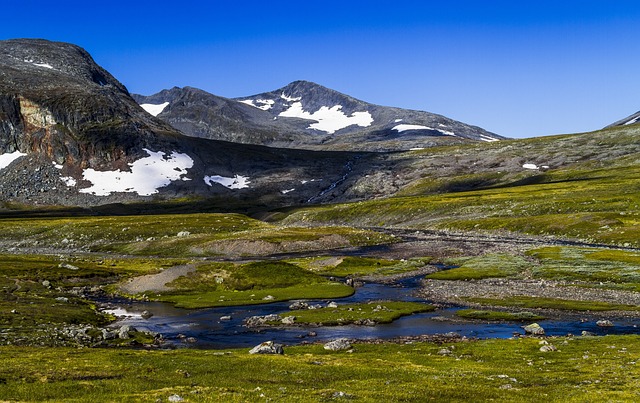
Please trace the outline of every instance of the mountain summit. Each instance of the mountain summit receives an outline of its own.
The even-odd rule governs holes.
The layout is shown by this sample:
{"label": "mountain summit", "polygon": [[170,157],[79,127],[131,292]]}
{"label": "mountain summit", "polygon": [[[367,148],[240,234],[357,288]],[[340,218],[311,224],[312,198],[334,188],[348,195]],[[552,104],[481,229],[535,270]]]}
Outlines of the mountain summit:
{"label": "mountain summit", "polygon": [[272,146],[315,149],[373,151],[406,150],[415,148],[475,141],[497,141],[505,138],[475,126],[471,126],[442,116],[426,112],[374,105],[308,81],[296,81],[284,87],[267,93],[233,99],[219,97],[191,87],[175,88],[150,96],[133,95],[136,100],[149,111],[186,134],[193,136]]}
{"label": "mountain summit", "polygon": [[[32,204],[95,205],[117,202],[159,200],[181,197],[215,198],[223,206],[232,206],[238,201],[249,200],[253,203],[267,203],[272,206],[324,200],[333,197],[332,192],[344,192],[345,171],[351,172],[355,156],[349,153],[333,153],[278,149],[185,136],[173,127],[150,114],[133,99],[125,87],[94,61],[86,51],[75,45],[44,40],[21,39],[0,41],[0,197],[0,208],[5,201]],[[182,89],[161,94],[174,108],[189,108],[206,100],[207,112],[241,122],[245,115],[267,112],[239,102],[215,98],[194,89]],[[162,107],[156,105],[153,114],[160,114]]]}

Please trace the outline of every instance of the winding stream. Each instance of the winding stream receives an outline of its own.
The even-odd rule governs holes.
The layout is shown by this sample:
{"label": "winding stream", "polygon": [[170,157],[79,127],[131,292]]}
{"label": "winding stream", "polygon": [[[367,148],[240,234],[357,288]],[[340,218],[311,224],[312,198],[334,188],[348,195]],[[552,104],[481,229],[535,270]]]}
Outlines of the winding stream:
{"label": "winding stream", "polygon": [[[161,333],[168,342],[179,345],[207,348],[227,348],[252,347],[264,341],[271,340],[288,345],[298,344],[304,342],[325,341],[341,337],[353,339],[386,339],[399,337],[441,334],[454,332],[462,336],[485,338],[509,338],[515,333],[524,334],[521,326],[529,323],[513,322],[499,322],[461,321],[454,314],[460,307],[451,307],[439,309],[434,312],[417,314],[400,318],[392,323],[373,326],[290,327],[285,328],[250,329],[243,326],[243,321],[246,317],[287,312],[291,301],[258,305],[188,310],[174,307],[170,304],[157,302],[133,302],[121,300],[113,302],[122,307],[117,313],[124,316],[115,325],[128,324],[138,329]],[[562,319],[553,319],[538,321],[548,335],[565,335],[569,333],[580,335],[583,330],[599,335],[610,334],[640,334],[640,320],[636,318],[621,318],[613,320],[615,326],[611,328],[598,327],[595,323],[600,317],[586,314],[568,314]],[[430,302],[412,295],[419,289],[423,275],[400,280],[394,284],[367,283],[356,289],[356,293],[350,297],[334,300],[339,304],[385,300]],[[146,309],[154,315],[148,319],[142,318],[140,314]],[[326,304],[327,300],[311,300],[307,302]],[[226,316],[230,316],[231,320],[220,320]],[[580,320],[587,317],[586,323]],[[310,332],[316,333],[311,337]]]}

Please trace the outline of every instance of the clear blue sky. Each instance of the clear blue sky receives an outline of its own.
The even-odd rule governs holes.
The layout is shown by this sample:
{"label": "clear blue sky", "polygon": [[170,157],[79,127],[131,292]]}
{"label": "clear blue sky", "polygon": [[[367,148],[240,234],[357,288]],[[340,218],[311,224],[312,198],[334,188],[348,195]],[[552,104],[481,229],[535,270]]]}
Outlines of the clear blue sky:
{"label": "clear blue sky", "polygon": [[21,0],[1,4],[0,39],[29,37],[71,42],[80,45],[133,92],[151,94],[173,86],[194,86],[221,96],[236,97],[273,90],[299,79],[313,81],[369,102],[439,113],[509,137],[528,137],[595,130],[640,109],[640,8],[637,1],[618,0],[588,1],[562,0],[515,1],[470,0],[426,1],[327,0],[223,1],[49,1]]}

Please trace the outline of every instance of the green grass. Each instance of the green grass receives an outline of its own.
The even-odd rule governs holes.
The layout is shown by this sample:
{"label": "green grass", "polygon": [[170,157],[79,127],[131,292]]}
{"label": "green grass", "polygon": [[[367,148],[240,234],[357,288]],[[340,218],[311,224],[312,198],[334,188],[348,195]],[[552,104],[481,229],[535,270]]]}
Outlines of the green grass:
{"label": "green grass", "polygon": [[[409,182],[397,193],[390,197],[354,203],[300,208],[289,212],[283,222],[291,224],[306,223],[336,223],[365,226],[398,226],[415,229],[436,229],[472,231],[507,231],[538,235],[567,237],[618,245],[640,246],[640,167],[637,163],[640,153],[637,146],[640,133],[636,128],[622,128],[578,135],[451,147],[444,149],[429,149],[396,161],[402,167],[397,169]],[[532,159],[540,161],[548,160],[553,166],[548,172],[528,171],[521,168],[522,162]]]}
{"label": "green grass", "polygon": [[179,278],[170,283],[171,291],[160,294],[152,295],[154,299],[173,303],[180,307],[189,308],[241,305],[248,305],[305,298],[338,298],[353,295],[353,288],[340,283],[332,282],[326,278],[293,264],[279,261],[257,261],[243,264],[236,264],[228,262],[212,263],[201,265],[197,268],[196,272]]}
{"label": "green grass", "polygon": [[327,276],[344,277],[356,277],[372,275],[385,276],[410,272],[429,264],[430,258],[420,258],[396,260],[364,257],[357,257],[347,256],[345,257],[322,257],[291,259],[289,261],[300,266],[319,274]]}
{"label": "green grass", "polygon": [[254,255],[328,249],[353,246],[372,245],[395,241],[392,237],[377,232],[338,226],[309,228],[295,227],[281,227],[269,224],[238,214],[211,214],[207,213],[101,217],[89,217],[0,219],[3,230],[0,234],[0,240],[9,242],[18,247],[35,245],[60,249],[141,255],[168,256]]}
{"label": "green grass", "polygon": [[531,312],[514,312],[496,311],[486,310],[466,309],[462,309],[455,312],[457,316],[467,319],[475,319],[489,321],[532,321],[545,319],[545,317]]}
{"label": "green grass", "polygon": [[313,402],[351,400],[366,402],[485,401],[525,402],[542,401],[582,402],[589,401],[637,401],[640,397],[638,390],[640,352],[638,336],[608,336],[604,337],[549,339],[560,351],[542,354],[537,339],[487,340],[445,344],[453,354],[439,355],[442,345],[426,343],[369,345],[356,344],[352,354],[328,352],[318,345],[285,348],[285,356],[252,356],[245,349],[223,352],[198,350],[146,351],[101,349],[26,348],[0,347],[3,365],[0,369],[0,396],[7,401],[57,401],[74,402],[97,401],[146,402],[165,401],[175,393],[190,402],[245,401]]}
{"label": "green grass", "polygon": [[527,254],[539,260],[540,264],[533,269],[533,276],[549,279],[564,280],[574,280],[622,284],[635,287],[640,287],[640,254],[628,251],[590,248],[564,247],[548,247],[535,249],[527,252]]}
{"label": "green grass", "polygon": [[484,305],[493,306],[499,306],[525,308],[538,308],[579,311],[610,311],[614,310],[627,311],[636,311],[640,310],[640,306],[624,304],[618,304],[596,301],[581,301],[549,298],[518,296],[514,296],[501,299],[489,298],[466,298],[467,301]]}
{"label": "green grass", "polygon": [[301,284],[289,287],[262,289],[243,291],[232,290],[228,291],[219,290],[204,292],[158,294],[148,296],[156,300],[173,303],[178,307],[194,309],[199,308],[244,305],[251,305],[307,298],[312,299],[330,299],[346,297],[354,294],[354,289],[341,283],[327,282],[316,284]]}
{"label": "green grass", "polygon": [[425,276],[429,279],[446,280],[475,280],[487,278],[493,278],[512,277],[518,274],[530,266],[530,263],[523,258],[519,256],[503,254],[489,254],[484,256],[467,258],[449,259],[448,263],[452,265],[460,265],[460,267],[441,271]]}
{"label": "green grass", "polygon": [[374,301],[368,303],[348,304],[340,305],[336,308],[324,308],[292,311],[281,315],[282,317],[295,316],[295,324],[318,324],[327,326],[344,325],[355,323],[361,323],[367,320],[377,323],[390,323],[398,318],[416,313],[434,311],[435,307],[422,303],[403,302],[395,301]]}

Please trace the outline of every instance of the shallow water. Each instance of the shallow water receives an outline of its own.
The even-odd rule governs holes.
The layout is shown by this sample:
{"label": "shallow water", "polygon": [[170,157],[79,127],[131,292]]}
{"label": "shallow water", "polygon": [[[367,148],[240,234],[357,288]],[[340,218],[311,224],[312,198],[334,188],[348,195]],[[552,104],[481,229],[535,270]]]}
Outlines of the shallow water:
{"label": "shallow water", "polygon": [[[458,307],[439,309],[433,312],[412,315],[400,318],[392,323],[373,326],[292,327],[288,328],[249,329],[243,326],[243,319],[252,316],[287,312],[292,301],[258,305],[188,310],[177,308],[168,303],[115,301],[127,316],[119,321],[117,325],[129,324],[137,328],[161,333],[166,340],[177,345],[186,345],[186,338],[194,337],[197,341],[187,345],[204,348],[219,348],[252,347],[264,341],[271,340],[288,345],[317,341],[324,341],[342,337],[353,339],[386,339],[398,337],[441,334],[453,332],[463,336],[483,338],[507,338],[516,333],[524,334],[521,322],[500,323],[459,321],[455,315]],[[599,328],[595,323],[599,317],[586,315],[570,315],[564,319],[538,321],[548,335],[580,334],[584,330],[600,335],[609,334],[640,334],[640,321],[636,318],[613,320],[615,328]],[[368,283],[356,289],[356,293],[350,297],[334,300],[339,304],[386,300],[430,302],[413,295],[420,285],[421,276],[400,280],[395,284]],[[144,320],[139,314],[147,309],[154,316]],[[326,304],[328,300],[309,300],[310,304]],[[219,320],[224,316],[231,316],[231,320]],[[316,332],[315,336],[308,336],[311,331]],[[581,317],[589,319],[582,323]]]}

